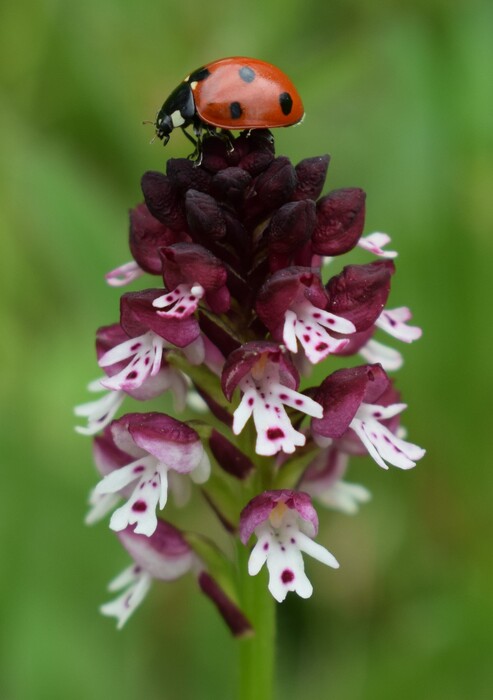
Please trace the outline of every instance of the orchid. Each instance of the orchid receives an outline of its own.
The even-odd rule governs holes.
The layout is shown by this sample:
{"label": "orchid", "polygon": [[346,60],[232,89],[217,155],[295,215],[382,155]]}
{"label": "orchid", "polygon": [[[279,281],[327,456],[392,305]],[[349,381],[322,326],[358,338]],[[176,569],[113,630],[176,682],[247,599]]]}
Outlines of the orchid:
{"label": "orchid", "polygon": [[[318,540],[318,507],[323,505],[351,515],[371,499],[366,486],[345,480],[353,459],[366,455],[382,469],[412,469],[425,451],[406,438],[400,420],[406,406],[388,373],[402,366],[403,354],[373,338],[383,332],[407,344],[419,339],[422,330],[410,324],[409,307],[388,307],[397,252],[387,248],[391,237],[379,232],[364,234],[366,194],[359,188],[342,188],[322,194],[330,158],[326,155],[307,158],[294,166],[287,157],[275,155],[273,139],[268,131],[256,129],[235,138],[209,134],[203,138],[200,164],[183,158],[169,160],[165,173],[147,171],[142,178],[143,201],[130,211],[130,260],[107,274],[110,286],[123,286],[144,274],[154,276],[150,287],[121,295],[119,319],[96,332],[96,357],[103,376],[89,384],[92,391],[107,392],[98,400],[77,406],[76,414],[88,420],[78,431],[92,436],[94,461],[100,479],[91,492],[86,522],[91,525],[107,519],[133,561],[109,586],[117,597],[100,608],[122,627],[144,598],[154,580],[173,581],[191,572],[235,636],[264,632],[265,591],[280,604],[291,591],[306,599],[314,593],[303,554],[335,570],[348,559],[348,553],[333,554]],[[183,529],[190,500],[198,514],[204,501],[237,544],[236,556],[218,547],[205,528]],[[374,258],[356,265],[349,256],[353,249]],[[138,400],[140,411],[129,410],[124,401]],[[174,519],[179,511],[180,529],[163,517]],[[167,507],[169,490],[174,494],[174,507]],[[169,415],[169,397],[173,397],[174,415]]]}

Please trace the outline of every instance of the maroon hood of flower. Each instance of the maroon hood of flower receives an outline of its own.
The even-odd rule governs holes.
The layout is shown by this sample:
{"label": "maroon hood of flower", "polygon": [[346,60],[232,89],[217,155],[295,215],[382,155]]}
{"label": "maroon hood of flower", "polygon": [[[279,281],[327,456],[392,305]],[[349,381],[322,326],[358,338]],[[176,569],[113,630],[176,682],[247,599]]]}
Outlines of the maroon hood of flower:
{"label": "maroon hood of flower", "polygon": [[138,292],[125,293],[120,299],[120,324],[129,337],[135,337],[143,334],[148,331],[152,331],[172,344],[178,347],[185,347],[195,340],[200,334],[200,330],[197,320],[192,316],[181,319],[160,316],[151,302],[163,295],[163,289],[149,289]]}
{"label": "maroon hood of flower", "polygon": [[[349,429],[335,444],[334,448],[349,455],[367,455],[366,448],[353,430]],[[377,405],[386,406],[393,404],[400,403],[401,399],[400,393],[396,390],[391,380],[380,396],[371,402]],[[379,422],[395,434],[400,424],[401,416],[402,415],[398,414],[389,419],[379,420]]]}
{"label": "maroon hood of flower", "polygon": [[[119,323],[110,325],[98,328],[96,335],[96,352],[98,361],[103,355],[114,347],[128,340],[129,338]],[[128,360],[124,360],[107,367],[102,368],[109,377],[113,376],[122,370],[127,364]]]}
{"label": "maroon hood of flower", "polygon": [[158,519],[155,532],[151,536],[136,534],[130,526],[118,533],[119,539],[136,564],[140,566],[154,578],[162,580],[174,580],[190,569],[194,558],[193,552],[178,529],[165,521]]}
{"label": "maroon hood of flower", "polygon": [[241,541],[246,545],[250,537],[256,528],[268,519],[271,512],[279,503],[284,503],[290,510],[295,510],[301,519],[305,522],[308,527],[309,533],[312,537],[316,535],[318,531],[318,516],[311,502],[311,498],[307,493],[290,490],[274,490],[264,492],[254,498],[245,506],[240,515],[239,533]]}
{"label": "maroon hood of flower", "polygon": [[200,460],[203,450],[198,433],[186,424],[165,414],[153,412],[151,413],[130,413],[115,421],[111,425],[111,430],[115,445],[122,450],[138,457],[142,456],[142,451],[152,455],[159,461],[163,462],[169,467],[178,471],[189,471],[195,467]]}
{"label": "maroon hood of flower", "polygon": [[388,387],[391,382],[380,364],[374,364],[339,370],[333,373],[324,380],[314,396],[315,400],[321,404],[324,412],[322,418],[312,420],[312,429],[317,433],[325,437],[340,438],[346,432],[358,409],[362,403],[375,403]]}
{"label": "maroon hood of flower", "polygon": [[358,188],[346,188],[332,191],[317,202],[317,220],[312,239],[313,252],[318,255],[333,256],[347,252],[355,246],[363,231],[365,215],[365,192]]}
{"label": "maroon hood of flower", "polygon": [[375,330],[375,326],[371,326],[364,331],[359,332],[347,335],[341,337],[345,338],[349,341],[342,350],[338,350],[335,354],[339,356],[351,356],[357,353],[360,349],[364,347],[374,334]]}
{"label": "maroon hood of flower", "polygon": [[127,465],[132,459],[129,454],[118,448],[115,444],[110,426],[107,426],[101,435],[95,437],[93,443],[93,454],[95,465],[99,474],[103,477],[116,469]]}
{"label": "maroon hood of flower", "polygon": [[149,211],[144,202],[130,211],[130,222],[129,245],[132,255],[139,266],[148,273],[157,275],[161,273],[161,260],[159,254],[159,248],[173,244],[180,240],[180,236],[155,218]]}
{"label": "maroon hood of flower", "polygon": [[305,267],[293,266],[279,271],[268,278],[260,290],[256,302],[256,309],[259,317],[269,330],[277,337],[277,332],[282,331],[285,312],[295,303],[307,300],[316,307],[323,309],[327,308],[328,298],[319,276],[315,270]]}
{"label": "maroon hood of flower", "polygon": [[221,383],[223,391],[227,399],[231,400],[234,391],[243,378],[252,371],[257,362],[262,361],[278,364],[281,381],[287,387],[297,389],[299,382],[299,374],[283,350],[278,344],[267,341],[252,341],[245,344],[230,354],[225,363],[222,374]]}
{"label": "maroon hood of flower", "polygon": [[374,324],[386,304],[390,290],[390,280],[395,271],[395,267],[392,261],[386,260],[363,265],[354,265],[346,266],[341,273],[331,278],[326,286],[329,297],[329,302],[327,310],[350,321],[355,325],[357,332],[364,331]]}
{"label": "maroon hood of flower", "polygon": [[221,261],[205,248],[199,245],[190,243],[178,243],[160,250],[162,265],[163,277],[166,287],[171,290],[184,283],[189,284],[199,283],[206,291],[206,300],[212,311],[216,313],[225,313],[230,307],[230,294],[226,285],[227,279],[227,272]]}

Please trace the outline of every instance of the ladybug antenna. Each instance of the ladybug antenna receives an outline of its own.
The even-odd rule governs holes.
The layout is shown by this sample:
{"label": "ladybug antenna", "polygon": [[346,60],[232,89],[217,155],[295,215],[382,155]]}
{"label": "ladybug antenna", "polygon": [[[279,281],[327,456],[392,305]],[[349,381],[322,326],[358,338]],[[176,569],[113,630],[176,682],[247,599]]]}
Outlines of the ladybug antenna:
{"label": "ladybug antenna", "polygon": [[142,123],[144,125],[149,124],[154,125],[155,123],[154,121],[150,120],[143,120]]}

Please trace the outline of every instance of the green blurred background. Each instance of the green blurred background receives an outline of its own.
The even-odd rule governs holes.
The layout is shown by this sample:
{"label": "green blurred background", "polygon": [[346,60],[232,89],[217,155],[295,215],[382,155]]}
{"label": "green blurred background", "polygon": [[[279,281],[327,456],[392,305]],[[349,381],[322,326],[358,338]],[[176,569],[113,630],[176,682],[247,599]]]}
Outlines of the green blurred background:
{"label": "green blurred background", "polygon": [[129,560],[104,525],[89,530],[82,525],[86,496],[95,479],[88,440],[73,433],[72,405],[86,400],[85,383],[98,375],[93,352],[94,328],[117,319],[119,291],[105,287],[103,273],[127,260],[127,209],[140,201],[139,178],[146,169],[164,169],[165,158],[187,155],[190,144],[178,133],[164,151],[159,143],[149,146],[153,128],[143,126],[186,72],[208,61],[234,54],[257,56],[281,66],[301,89],[307,113],[303,126],[276,132],[277,150],[294,160],[329,152],[332,156],[327,187],[362,186],[368,193],[367,231],[387,230],[400,254],[391,305],[409,304],[425,334],[420,343],[403,349],[407,360],[398,382],[410,406],[404,418],[412,440],[428,448],[428,455],[412,473],[384,472],[366,459],[353,466],[351,477],[372,489],[374,499],[355,518],[324,512],[321,537],[343,564],[338,573],[308,563],[316,594],[307,602],[290,597],[280,609],[278,697],[351,700],[491,698],[493,683],[493,586],[491,548],[491,350],[492,110],[493,6],[488,2],[431,0],[322,2],[318,0],[201,2],[27,0],[3,5],[0,16],[1,60],[0,150],[2,383],[1,642],[0,697],[4,700],[133,700],[234,698],[236,646],[208,601],[198,594],[191,578],[174,585],[157,585],[122,633],[96,610],[108,597],[104,586]]}

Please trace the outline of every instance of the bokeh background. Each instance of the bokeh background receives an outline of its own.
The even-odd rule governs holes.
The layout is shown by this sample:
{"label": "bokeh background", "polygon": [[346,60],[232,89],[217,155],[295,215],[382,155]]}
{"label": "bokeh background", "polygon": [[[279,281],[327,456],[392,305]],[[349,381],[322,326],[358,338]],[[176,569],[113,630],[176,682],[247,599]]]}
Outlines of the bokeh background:
{"label": "bokeh background", "polygon": [[70,4],[61,0],[5,2],[0,12],[1,344],[2,437],[0,695],[3,700],[133,700],[234,698],[236,645],[192,579],[155,588],[122,633],[96,610],[107,598],[106,583],[129,562],[127,556],[103,524],[90,530],[82,526],[87,492],[95,480],[88,440],[73,433],[72,405],[86,400],[85,384],[98,374],[93,353],[94,328],[117,320],[119,292],[105,287],[103,273],[127,260],[127,210],[140,201],[139,180],[145,169],[164,169],[165,158],[187,155],[190,144],[178,133],[164,151],[160,144],[149,145],[153,127],[143,126],[186,72],[212,59],[235,54],[257,56],[281,66],[299,86],[308,113],[302,127],[277,131],[277,150],[294,160],[329,152],[332,156],[327,187],[362,186],[368,193],[367,231],[387,230],[400,254],[390,302],[410,305],[425,335],[418,344],[403,348],[407,361],[398,382],[410,406],[405,416],[412,440],[428,448],[427,456],[413,473],[383,472],[367,459],[354,465],[351,478],[370,487],[374,498],[355,518],[324,512],[321,537],[343,564],[337,574],[308,563],[317,593],[307,603],[290,596],[280,610],[278,697],[350,700],[491,698],[493,683],[493,641],[491,379],[492,326],[491,302],[493,166],[492,135],[493,6],[489,2],[430,0],[339,1],[293,0],[178,2],[96,0]]}

